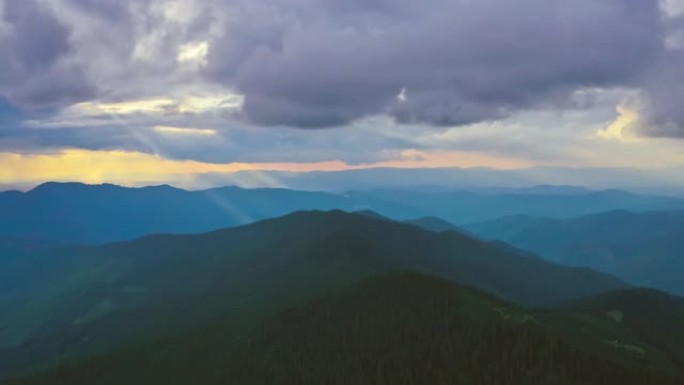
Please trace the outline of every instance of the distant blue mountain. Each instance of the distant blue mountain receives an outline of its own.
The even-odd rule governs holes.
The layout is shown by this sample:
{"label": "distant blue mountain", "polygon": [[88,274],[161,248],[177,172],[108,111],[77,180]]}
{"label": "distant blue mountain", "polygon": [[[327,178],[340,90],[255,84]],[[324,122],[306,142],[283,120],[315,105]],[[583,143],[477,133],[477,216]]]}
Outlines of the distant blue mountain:
{"label": "distant blue mountain", "polygon": [[[345,196],[384,215],[397,219],[411,219],[423,216],[431,216],[441,218],[454,224],[459,225],[514,215],[528,215],[558,218],[568,218],[588,214],[621,209],[639,211],[679,209],[684,208],[684,200],[676,198],[640,195],[619,190],[589,191],[582,193],[560,194],[556,191],[545,193],[537,191],[529,192],[508,192],[504,193],[463,191],[430,192],[403,190],[373,190],[369,191],[348,192]],[[383,204],[402,207],[411,213],[409,217],[399,217],[374,206]]]}
{"label": "distant blue mountain", "polygon": [[164,185],[140,188],[126,188],[109,184],[99,185],[87,185],[75,183],[46,183],[26,193],[10,192],[0,193],[0,236],[7,236],[61,241],[77,243],[98,243],[130,239],[153,233],[195,233],[239,225],[304,209],[323,209],[344,208],[346,204],[344,197],[326,193],[300,192],[281,189],[264,189],[246,190],[234,187],[217,188],[203,191],[187,191]]}
{"label": "distant blue mountain", "polygon": [[613,211],[564,220],[558,219],[523,216],[507,217],[466,226],[466,229],[482,238],[500,240],[553,261],[572,266],[589,267],[612,274],[635,284],[649,286],[684,296],[684,210],[672,211],[639,213],[624,211]]}
{"label": "distant blue mountain", "polygon": [[[614,188],[642,193],[671,194],[684,196],[684,168],[647,169],[617,168],[536,167],[516,169],[509,169],[442,167],[444,168],[373,168],[337,171],[290,172],[274,171],[243,171],[232,173],[212,173],[199,176],[196,182],[204,186],[219,186],[229,184],[254,187],[271,187],[275,185],[300,190],[332,191],[339,192],[352,189],[365,190],[382,188],[419,190],[423,191],[468,190],[525,190],[550,190],[568,192],[577,188],[568,189],[568,186],[579,186],[595,190]],[[540,189],[529,186],[543,186]],[[560,188],[550,186],[566,186]]]}
{"label": "distant blue mountain", "polygon": [[510,215],[529,215],[565,218],[608,210],[625,209],[640,211],[663,209],[684,208],[684,199],[640,195],[614,190],[596,192],[573,189],[544,187],[540,190],[505,192],[484,191],[480,192],[458,191],[431,192],[427,191],[389,190],[355,191],[340,194],[267,188],[253,189],[226,187],[197,191],[188,191],[165,185],[140,188],[127,188],[109,184],[89,185],[74,183],[45,183],[28,192],[8,191],[0,194],[0,237],[8,237],[88,244],[127,240],[154,233],[197,233],[245,224],[302,210],[326,210],[339,209],[347,211],[370,210],[393,219],[404,220],[426,217],[438,217],[456,225],[488,220]]}

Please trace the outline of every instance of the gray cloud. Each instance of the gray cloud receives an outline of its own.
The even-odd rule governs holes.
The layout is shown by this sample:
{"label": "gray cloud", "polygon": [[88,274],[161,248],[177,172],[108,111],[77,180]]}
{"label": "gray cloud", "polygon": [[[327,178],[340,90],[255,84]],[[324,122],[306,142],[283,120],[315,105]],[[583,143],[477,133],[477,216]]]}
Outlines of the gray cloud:
{"label": "gray cloud", "polygon": [[[429,0],[424,2],[375,0],[343,2],[306,0],[266,1],[257,2],[229,1],[227,7],[235,16],[227,25],[224,35],[211,43],[208,72],[212,78],[234,87],[245,96],[244,115],[255,124],[318,127],[343,125],[366,115],[389,114],[402,123],[426,123],[434,125],[456,125],[503,118],[518,110],[562,106],[569,102],[573,92],[584,87],[607,87],[630,84],[659,56],[662,48],[662,16],[657,2],[629,0],[588,0],[570,1],[525,0],[513,2],[505,0],[468,1]],[[403,88],[407,91],[405,101],[396,98]]]}
{"label": "gray cloud", "polygon": [[[630,105],[641,117],[632,130],[642,136],[683,137],[684,55],[675,38],[682,29],[682,19],[663,14],[656,1],[630,0],[422,0],[205,0],[0,0],[0,98],[25,108],[25,124],[0,124],[0,150],[38,152],[66,147],[144,151],[172,158],[216,162],[239,161],[312,161],[340,159],[355,164],[396,158],[406,148],[428,151],[469,151],[535,160],[569,160],[587,146],[585,138],[613,118],[615,99],[606,106],[598,106],[593,91],[578,94],[578,90],[632,89],[640,91]],[[234,92],[244,95],[242,110],[214,108],[199,112],[174,110],[91,116],[68,115],[68,106],[80,101],[102,103],[218,95]],[[533,116],[539,127],[511,122],[525,113],[589,110],[584,130],[560,127],[562,118]],[[425,130],[424,126],[460,126],[498,120],[505,121],[509,128],[501,134],[495,128],[459,127],[451,140],[432,140],[432,134],[449,130]],[[175,137],[154,132],[153,125],[216,129],[215,137]],[[177,58],[183,45],[208,42],[208,56],[196,63],[184,63]],[[254,126],[288,126],[296,128],[347,126],[343,129],[314,132],[281,127],[265,130]],[[63,120],[50,127],[35,127],[30,121]],[[392,121],[373,117],[387,115]],[[557,135],[546,131],[565,131]]]}
{"label": "gray cloud", "polygon": [[48,8],[32,0],[25,1],[10,1],[0,2],[2,9],[2,30],[0,30],[0,52],[2,56],[0,63],[0,95],[16,104],[31,107],[41,107],[67,104],[93,97],[94,91],[86,81],[77,67],[65,61],[71,50],[69,39],[71,32],[70,28],[60,22]]}
{"label": "gray cloud", "polygon": [[[2,62],[1,94],[14,103],[25,106],[62,105],[88,99],[126,100],[197,91],[218,83],[245,96],[240,118],[257,125],[282,125],[307,128],[340,126],[371,115],[389,115],[401,123],[448,126],[503,119],[521,110],[571,107],[575,90],[594,87],[640,87],[655,62],[671,62],[663,44],[672,27],[656,1],[620,0],[549,1],[545,0],[429,0],[419,3],[407,0],[338,1],[328,0],[211,0],[201,3],[160,0],[83,0],[5,1],[0,50],[8,59]],[[210,51],[202,68],[203,79],[176,60],[182,44],[208,41]]]}
{"label": "gray cloud", "polygon": [[[137,122],[131,121],[112,122],[98,127],[29,128],[0,128],[0,152],[10,150],[25,153],[36,153],[51,152],[70,147],[92,150],[125,150],[156,154],[171,159],[189,159],[213,163],[242,162],[316,162],[330,160],[339,160],[352,164],[360,164],[395,159],[401,150],[415,148],[423,146],[410,138],[424,131],[416,127],[387,127],[386,122],[371,120],[348,128],[314,132],[289,128],[274,128],[270,129],[250,127],[236,121],[219,127],[209,124],[200,127],[216,128],[216,134],[211,136],[157,132],[153,128],[154,122],[141,120]],[[183,123],[175,125],[183,128]]]}
{"label": "gray cloud", "polygon": [[638,96],[630,101],[627,106],[636,111],[638,118],[630,128],[635,133],[642,136],[655,137],[684,138],[684,82],[684,17],[680,16],[671,20],[669,24],[669,38],[670,47],[660,58],[659,62],[649,71],[645,75],[640,85],[640,92]]}

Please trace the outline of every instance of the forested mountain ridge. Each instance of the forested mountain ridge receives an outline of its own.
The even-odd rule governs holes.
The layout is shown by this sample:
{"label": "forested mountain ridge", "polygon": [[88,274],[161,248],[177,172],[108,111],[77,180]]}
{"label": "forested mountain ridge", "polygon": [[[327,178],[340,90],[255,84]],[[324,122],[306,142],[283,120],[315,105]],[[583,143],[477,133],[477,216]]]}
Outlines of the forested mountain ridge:
{"label": "forested mountain ridge", "polygon": [[657,290],[641,288],[631,288],[603,294],[594,297],[557,304],[551,308],[555,311],[565,311],[611,317],[616,323],[624,325],[637,335],[662,351],[675,363],[681,368],[684,368],[684,298],[667,294]]}
{"label": "forested mountain ridge", "polygon": [[[556,310],[528,311],[472,288],[428,275],[403,270],[379,274],[318,298],[291,307],[265,319],[250,330],[237,336],[220,323],[198,329],[186,335],[173,337],[61,366],[57,369],[7,382],[12,385],[118,384],[177,385],[194,383],[211,384],[386,384],[560,384],[567,385],[632,384],[675,385],[684,382],[683,372],[657,350],[652,350],[641,340],[634,342],[628,341],[630,331],[607,316],[586,314],[584,320],[567,316],[560,310],[550,318],[549,313]],[[572,336],[572,326],[575,321],[595,335],[588,344]],[[642,343],[643,351],[627,351],[618,344]],[[623,338],[612,343],[613,334]]]}
{"label": "forested mountain ridge", "polygon": [[465,284],[474,286],[520,304],[537,305],[593,295],[625,287],[624,283],[610,276],[589,270],[563,267],[455,232],[435,233],[411,225],[339,211],[326,212],[301,212],[245,226],[196,235],[158,235],[127,242],[92,247],[66,247],[44,255],[29,279],[21,280],[10,290],[0,294],[7,301],[0,318],[1,330],[13,332],[0,335],[0,372],[57,362],[63,357],[82,356],[166,334],[183,332],[214,318],[228,315],[237,329],[290,304],[306,300],[380,272],[401,268],[431,273]]}

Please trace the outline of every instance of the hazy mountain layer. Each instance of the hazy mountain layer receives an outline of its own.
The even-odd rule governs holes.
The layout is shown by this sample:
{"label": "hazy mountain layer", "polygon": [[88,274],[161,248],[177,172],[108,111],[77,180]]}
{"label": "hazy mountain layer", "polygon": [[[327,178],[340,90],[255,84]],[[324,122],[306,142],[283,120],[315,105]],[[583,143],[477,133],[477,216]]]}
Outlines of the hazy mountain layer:
{"label": "hazy mountain layer", "polygon": [[521,216],[511,217],[465,226],[469,231],[485,239],[499,239],[554,261],[573,266],[586,266],[613,274],[635,284],[649,286],[684,296],[684,211],[634,213],[623,211],[616,211],[591,215],[565,220]]}
{"label": "hazy mountain layer", "polygon": [[684,199],[635,195],[620,191],[555,190],[548,188],[539,190],[509,191],[451,192],[386,190],[368,191],[354,191],[340,194],[273,189],[257,189],[249,190],[232,187],[219,188],[201,191],[187,191],[165,186],[138,188],[127,188],[111,185],[95,185],[47,183],[25,193],[13,191],[0,193],[0,237],[9,237],[57,241],[80,244],[92,244],[133,239],[145,235],[163,233],[198,233],[245,224],[302,210],[324,210],[339,209],[347,211],[372,210],[387,217],[402,220],[424,217],[438,217],[455,224],[462,224],[519,214],[566,218],[584,214],[617,209],[644,210],[684,208]]}

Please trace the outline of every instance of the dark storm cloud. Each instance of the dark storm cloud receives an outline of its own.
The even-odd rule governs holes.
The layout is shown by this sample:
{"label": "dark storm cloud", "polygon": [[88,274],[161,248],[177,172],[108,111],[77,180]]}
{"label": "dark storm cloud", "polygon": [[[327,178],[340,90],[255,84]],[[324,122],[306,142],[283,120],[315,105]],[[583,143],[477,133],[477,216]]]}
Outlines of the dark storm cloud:
{"label": "dark storm cloud", "polygon": [[[102,21],[108,21],[112,23],[124,23],[129,27],[131,22],[129,6],[133,1],[109,0],[67,0],[67,3],[86,12]],[[137,0],[138,3],[141,0]]]}
{"label": "dark storm cloud", "polygon": [[69,27],[59,22],[55,16],[44,6],[32,0],[8,1],[1,3],[3,28],[0,34],[0,52],[2,56],[0,63],[0,95],[16,104],[28,107],[40,107],[67,104],[93,97],[93,89],[85,80],[79,69],[64,61],[71,49],[69,39],[71,31]]}
{"label": "dark storm cloud", "polygon": [[663,54],[657,64],[645,76],[642,82],[639,96],[626,105],[635,110],[638,116],[637,121],[633,123],[631,129],[636,133],[643,136],[656,137],[684,138],[684,81],[684,17],[680,17],[670,20],[669,24],[672,47]]}
{"label": "dark storm cloud", "polygon": [[48,13],[30,1],[6,2],[4,13],[5,20],[13,26],[13,34],[21,39],[10,41],[13,46],[14,58],[21,66],[29,70],[34,70],[48,67],[54,64],[60,56],[64,55],[69,49],[68,39],[70,30],[58,22]]}
{"label": "dark storm cloud", "polygon": [[[657,59],[663,48],[662,13],[656,1],[624,0],[583,0],[569,1],[525,0],[512,2],[508,0],[344,1],[289,0],[252,2],[232,1],[226,6],[233,14],[223,36],[211,43],[208,72],[211,77],[235,88],[245,95],[243,114],[255,124],[318,127],[342,125],[366,115],[389,114],[402,123],[427,123],[433,125],[457,125],[502,118],[522,109],[564,106],[574,91],[586,87],[605,87],[630,85]],[[405,98],[397,98],[403,89]]]}

